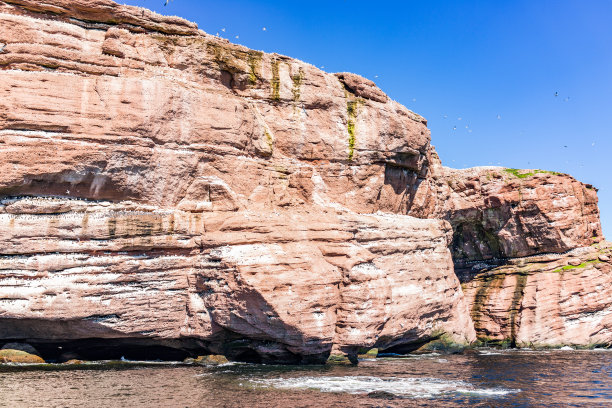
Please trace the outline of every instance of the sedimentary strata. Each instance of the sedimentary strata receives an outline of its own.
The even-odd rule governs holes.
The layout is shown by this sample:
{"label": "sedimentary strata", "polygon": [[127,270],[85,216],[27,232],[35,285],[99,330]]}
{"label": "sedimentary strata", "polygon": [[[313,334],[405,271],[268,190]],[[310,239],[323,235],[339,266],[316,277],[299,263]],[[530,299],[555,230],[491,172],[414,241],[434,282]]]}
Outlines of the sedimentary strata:
{"label": "sedimentary strata", "polygon": [[579,248],[562,255],[552,254],[516,259],[503,266],[480,272],[475,278],[464,284],[463,289],[471,308],[471,315],[480,340],[491,344],[502,343],[524,347],[546,347],[568,345],[583,347],[612,346],[612,285],[610,285],[612,244],[606,243],[585,248]]}
{"label": "sedimentary strata", "polygon": [[[485,317],[488,303],[475,305],[479,269],[473,262],[506,263],[507,259],[586,246],[602,241],[595,190],[565,175],[508,171],[500,168],[453,170],[442,167],[432,146],[426,120],[391,99],[371,81],[350,73],[329,74],[296,59],[251,50],[198,30],[195,24],[106,0],[0,1],[0,43],[6,44],[0,58],[0,339],[27,341],[44,351],[56,346],[74,349],[61,359],[88,358],[86,347],[163,347],[192,355],[219,354],[248,361],[313,362],[356,356],[360,348],[411,349],[442,336],[466,344],[476,339],[474,307]],[[467,275],[466,299],[455,271],[455,265]],[[593,314],[607,310],[609,302],[602,300],[591,304]],[[609,337],[609,322],[602,320],[598,339]],[[576,296],[588,296],[593,287],[583,287]],[[504,330],[491,336],[508,337]],[[579,339],[590,343],[595,335]]]}

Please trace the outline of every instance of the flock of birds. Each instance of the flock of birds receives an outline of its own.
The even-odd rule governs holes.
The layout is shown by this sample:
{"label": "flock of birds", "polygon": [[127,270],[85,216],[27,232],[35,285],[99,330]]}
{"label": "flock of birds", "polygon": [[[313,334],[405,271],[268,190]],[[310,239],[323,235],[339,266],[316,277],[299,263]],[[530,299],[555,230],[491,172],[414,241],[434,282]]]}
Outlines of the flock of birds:
{"label": "flock of birds", "polygon": [[[554,98],[559,98],[560,94],[557,90],[554,94]],[[570,101],[570,97],[568,96],[563,99],[564,102],[568,102]],[[469,124],[464,127],[469,130],[467,131],[472,134],[472,129],[469,128]],[[502,118],[500,114],[497,114],[497,120],[501,120]],[[453,131],[457,131],[457,125],[453,125]],[[562,148],[566,149],[570,146],[566,145],[563,145]],[[443,119],[448,119],[448,115],[443,115]],[[458,116],[457,120],[460,121],[464,118]],[[595,140],[594,142],[590,145],[594,147],[596,144]],[[580,167],[584,167],[584,164],[581,164]],[[453,163],[457,160],[452,160]],[[491,161],[490,165],[494,164]],[[501,162],[496,164],[501,165]],[[523,132],[521,132],[522,136]],[[415,99],[412,100],[415,101]],[[527,164],[530,165],[530,163]],[[568,163],[567,161],[566,164]]]}
{"label": "flock of birds", "polygon": [[[468,133],[472,133],[472,129],[470,129],[469,125],[465,125],[465,129],[467,129]],[[554,97],[557,98],[559,97],[559,93],[557,90],[554,94]],[[569,96],[565,98],[564,97],[564,102],[569,102],[570,98]],[[498,119],[496,120],[501,120],[502,116],[498,113],[496,117]],[[457,125],[453,125],[453,131],[457,131]],[[463,120],[462,116],[457,118],[458,122]],[[448,119],[448,115],[443,115],[443,119]],[[413,98],[412,101],[416,103],[416,99]],[[593,142],[591,146],[595,146],[595,142]],[[566,148],[569,146],[565,145],[562,147]],[[377,78],[378,76],[379,75],[374,76]]]}

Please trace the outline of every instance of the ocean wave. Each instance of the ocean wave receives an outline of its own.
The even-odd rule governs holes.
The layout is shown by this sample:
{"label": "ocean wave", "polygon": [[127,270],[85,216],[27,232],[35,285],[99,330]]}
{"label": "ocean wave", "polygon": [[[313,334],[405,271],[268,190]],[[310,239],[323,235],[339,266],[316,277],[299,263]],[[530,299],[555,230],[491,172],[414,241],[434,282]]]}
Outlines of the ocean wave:
{"label": "ocean wave", "polygon": [[479,353],[481,355],[503,355],[503,353],[499,352],[490,351],[480,350]]}
{"label": "ocean wave", "polygon": [[312,389],[324,392],[341,392],[353,394],[365,394],[375,392],[386,392],[400,397],[423,398],[430,398],[445,394],[464,394],[479,395],[487,397],[501,397],[508,394],[520,392],[520,390],[514,389],[492,388],[488,389],[478,388],[469,383],[461,381],[453,381],[430,378],[410,378],[388,377],[358,376],[332,377],[320,377],[306,376],[308,377],[262,379],[250,380],[251,384],[259,386],[290,390],[295,389]]}

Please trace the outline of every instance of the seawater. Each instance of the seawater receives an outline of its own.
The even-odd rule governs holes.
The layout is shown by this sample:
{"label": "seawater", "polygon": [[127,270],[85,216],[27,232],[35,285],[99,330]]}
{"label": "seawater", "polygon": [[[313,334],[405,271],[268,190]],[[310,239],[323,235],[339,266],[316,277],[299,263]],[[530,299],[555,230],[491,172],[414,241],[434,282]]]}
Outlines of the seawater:
{"label": "seawater", "polygon": [[203,367],[178,364],[101,363],[84,366],[0,366],[0,407],[28,407],[277,407],[581,407],[612,407],[612,350],[575,351],[478,350],[458,355],[431,354],[361,361],[357,367],[297,366],[276,366],[232,363],[217,367]]}

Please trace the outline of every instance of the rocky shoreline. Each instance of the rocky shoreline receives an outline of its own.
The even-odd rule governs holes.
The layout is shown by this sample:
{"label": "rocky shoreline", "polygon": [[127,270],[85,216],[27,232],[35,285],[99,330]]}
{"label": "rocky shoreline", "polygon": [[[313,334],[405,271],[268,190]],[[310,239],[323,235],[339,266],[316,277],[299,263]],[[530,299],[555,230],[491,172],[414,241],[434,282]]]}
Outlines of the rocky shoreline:
{"label": "rocky shoreline", "polygon": [[[178,367],[191,366],[213,367],[236,364],[255,364],[253,363],[230,361],[223,355],[208,355],[193,357],[188,357],[183,360],[161,360],[157,359],[145,360],[116,359],[86,360],[72,359],[64,361],[53,360],[45,361],[35,349],[33,354],[21,350],[4,349],[0,351],[0,372],[29,370],[87,370],[126,369],[143,367],[174,366]],[[371,349],[359,355],[357,360],[352,361],[342,356],[331,356],[324,365],[357,365],[359,361],[372,361],[378,359],[395,359],[408,358],[420,355],[446,355],[483,353],[510,350],[514,349],[507,343],[477,341],[469,345],[452,343],[446,341],[434,340],[415,352],[409,354],[387,353],[378,353],[377,349]],[[524,347],[519,350],[542,351],[597,351],[610,350],[612,346],[608,345],[592,345],[571,347],[563,345],[535,347]],[[25,344],[18,344],[23,347],[32,348],[32,346]]]}

